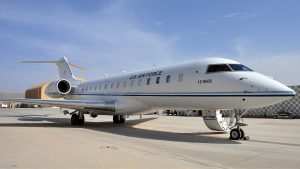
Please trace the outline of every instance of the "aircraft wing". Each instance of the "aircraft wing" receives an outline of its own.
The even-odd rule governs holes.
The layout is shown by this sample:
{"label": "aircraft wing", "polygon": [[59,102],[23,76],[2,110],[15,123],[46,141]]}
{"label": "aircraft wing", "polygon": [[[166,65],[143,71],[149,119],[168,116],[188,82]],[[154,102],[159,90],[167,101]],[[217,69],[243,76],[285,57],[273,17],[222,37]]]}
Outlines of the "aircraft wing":
{"label": "aircraft wing", "polygon": [[86,109],[84,110],[89,110],[108,111],[114,111],[115,109],[115,101],[104,101],[84,100],[51,100],[31,99],[0,99],[0,101],[17,103],[34,104],[40,105],[53,106],[57,107],[74,109],[81,110]]}

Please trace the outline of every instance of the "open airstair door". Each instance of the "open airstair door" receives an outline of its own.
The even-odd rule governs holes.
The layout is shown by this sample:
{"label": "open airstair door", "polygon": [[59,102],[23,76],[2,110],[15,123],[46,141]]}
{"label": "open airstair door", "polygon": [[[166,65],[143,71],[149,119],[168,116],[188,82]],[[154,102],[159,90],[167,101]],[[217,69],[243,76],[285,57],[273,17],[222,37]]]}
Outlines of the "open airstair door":
{"label": "open airstair door", "polygon": [[226,131],[226,132],[230,130],[228,125],[224,117],[223,119],[221,112],[220,114],[220,110],[206,110],[202,112],[202,115],[204,122],[209,129],[217,131]]}

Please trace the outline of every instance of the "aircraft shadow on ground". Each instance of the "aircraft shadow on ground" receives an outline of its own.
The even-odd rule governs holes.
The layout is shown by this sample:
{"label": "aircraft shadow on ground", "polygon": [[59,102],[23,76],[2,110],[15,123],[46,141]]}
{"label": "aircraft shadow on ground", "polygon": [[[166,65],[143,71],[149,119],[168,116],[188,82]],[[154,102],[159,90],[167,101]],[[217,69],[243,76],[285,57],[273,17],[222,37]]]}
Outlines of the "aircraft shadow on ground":
{"label": "aircraft shadow on ground", "polygon": [[69,119],[63,118],[51,118],[44,115],[21,115],[17,116],[9,116],[12,117],[16,117],[20,121],[25,123],[0,123],[0,127],[46,127],[69,128],[82,128],[102,132],[124,136],[140,138],[157,140],[168,141],[189,142],[194,143],[203,143],[226,144],[241,144],[237,141],[229,140],[228,138],[224,138],[214,137],[214,135],[219,134],[224,134],[224,132],[207,132],[185,133],[180,133],[165,131],[160,131],[144,129],[134,127],[135,125],[152,120],[157,118],[147,118],[135,120],[127,120],[125,124],[115,124],[112,122],[87,122],[82,126],[71,126]]}

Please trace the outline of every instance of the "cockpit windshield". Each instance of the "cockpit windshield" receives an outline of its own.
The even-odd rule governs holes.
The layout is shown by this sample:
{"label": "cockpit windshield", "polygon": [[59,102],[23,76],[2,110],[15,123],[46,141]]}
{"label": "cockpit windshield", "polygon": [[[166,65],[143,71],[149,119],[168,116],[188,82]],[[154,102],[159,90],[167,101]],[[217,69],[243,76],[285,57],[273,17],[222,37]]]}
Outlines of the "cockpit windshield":
{"label": "cockpit windshield", "polygon": [[249,68],[241,64],[229,64],[229,65],[233,71],[254,71]]}
{"label": "cockpit windshield", "polygon": [[217,64],[213,65],[209,65],[207,69],[207,73],[222,72],[231,71],[230,67],[226,64]]}
{"label": "cockpit windshield", "polygon": [[211,64],[213,65],[208,65],[206,73],[209,73],[224,72],[241,71],[254,71],[249,68],[241,64]]}

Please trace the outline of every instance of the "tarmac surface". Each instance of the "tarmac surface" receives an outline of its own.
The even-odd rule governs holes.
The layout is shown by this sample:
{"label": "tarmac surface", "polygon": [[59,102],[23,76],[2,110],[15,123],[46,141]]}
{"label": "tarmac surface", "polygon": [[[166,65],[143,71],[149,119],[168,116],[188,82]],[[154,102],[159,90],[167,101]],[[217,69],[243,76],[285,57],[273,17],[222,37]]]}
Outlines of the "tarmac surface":
{"label": "tarmac surface", "polygon": [[86,124],[82,126],[70,126],[70,115],[63,116],[59,109],[0,109],[0,168],[28,168],[32,169],[39,168],[86,168],[106,168],[150,169],[157,168],[167,169],[188,168],[269,168],[299,168],[300,164],[300,119],[243,119],[250,125],[243,129],[250,136],[250,140],[233,141],[228,139],[229,134],[210,131],[205,125],[201,117],[155,116],[144,116],[141,121],[138,116],[132,116],[128,119],[126,124],[114,125],[111,116],[101,116],[94,119],[86,116]]}

